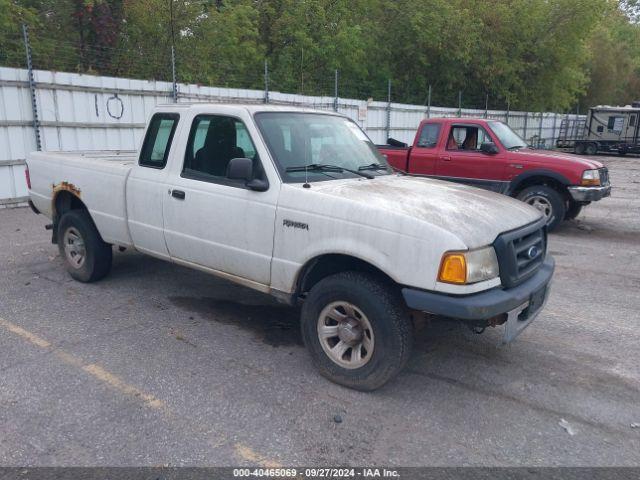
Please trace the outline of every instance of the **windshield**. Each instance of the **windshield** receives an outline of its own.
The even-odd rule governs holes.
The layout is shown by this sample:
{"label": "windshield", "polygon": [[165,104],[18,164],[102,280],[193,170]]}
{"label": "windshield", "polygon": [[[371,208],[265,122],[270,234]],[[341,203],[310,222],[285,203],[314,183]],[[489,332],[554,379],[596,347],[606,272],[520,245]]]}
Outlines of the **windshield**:
{"label": "windshield", "polygon": [[496,121],[492,122],[488,122],[491,128],[502,144],[506,149],[510,149],[523,148],[528,147],[525,141],[507,125],[502,122]]}
{"label": "windshield", "polygon": [[[354,122],[343,117],[322,114],[287,112],[262,112],[255,115],[256,122],[284,181],[288,183],[296,182],[329,180],[336,178],[357,178],[391,174],[391,171],[385,159],[366,135]],[[319,168],[319,166],[329,166],[332,168]]]}

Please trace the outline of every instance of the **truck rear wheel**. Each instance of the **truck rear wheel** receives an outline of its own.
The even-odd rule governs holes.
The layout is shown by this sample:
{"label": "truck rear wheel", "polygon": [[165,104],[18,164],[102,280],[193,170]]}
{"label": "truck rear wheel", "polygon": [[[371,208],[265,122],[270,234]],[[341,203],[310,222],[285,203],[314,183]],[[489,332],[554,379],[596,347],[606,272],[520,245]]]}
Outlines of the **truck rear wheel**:
{"label": "truck rear wheel", "polygon": [[81,282],[91,282],[99,280],[109,273],[112,262],[112,246],[103,241],[95,225],[88,212],[84,210],[72,210],[63,214],[58,224],[58,245],[60,254],[64,261],[66,269],[73,278]]}
{"label": "truck rear wheel", "polygon": [[552,188],[545,185],[535,185],[526,188],[517,194],[517,199],[535,207],[544,215],[547,221],[547,227],[549,231],[554,230],[565,217],[566,208],[565,202],[560,193]]}
{"label": "truck rear wheel", "polygon": [[407,310],[401,297],[391,286],[371,275],[357,272],[344,272],[324,278],[312,288],[302,308],[301,321],[302,337],[315,365],[323,376],[336,383],[359,390],[370,391],[381,387],[400,372],[409,358],[413,342],[413,326]]}
{"label": "truck rear wheel", "polygon": [[585,148],[585,153],[588,155],[596,155],[598,148],[597,150],[597,145],[594,143],[588,143]]}

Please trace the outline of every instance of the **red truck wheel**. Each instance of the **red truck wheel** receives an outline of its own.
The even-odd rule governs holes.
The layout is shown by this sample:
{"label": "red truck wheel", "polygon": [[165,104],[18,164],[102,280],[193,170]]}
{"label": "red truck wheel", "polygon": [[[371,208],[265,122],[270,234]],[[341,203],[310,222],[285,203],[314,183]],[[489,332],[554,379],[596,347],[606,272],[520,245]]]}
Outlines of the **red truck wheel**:
{"label": "red truck wheel", "polygon": [[534,185],[519,192],[516,198],[536,208],[544,215],[547,220],[547,227],[549,231],[553,230],[565,217],[566,207],[561,194],[552,188],[545,185]]}

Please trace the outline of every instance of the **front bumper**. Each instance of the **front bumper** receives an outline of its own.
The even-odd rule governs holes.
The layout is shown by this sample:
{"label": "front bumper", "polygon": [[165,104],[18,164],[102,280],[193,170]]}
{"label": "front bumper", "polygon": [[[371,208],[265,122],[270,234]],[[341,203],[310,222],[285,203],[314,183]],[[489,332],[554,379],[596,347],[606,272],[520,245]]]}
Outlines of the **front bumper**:
{"label": "front bumper", "polygon": [[549,286],[555,267],[555,261],[551,255],[547,255],[545,261],[533,276],[517,286],[508,289],[496,288],[479,293],[462,296],[449,295],[407,288],[401,290],[406,303],[410,309],[427,312],[436,315],[472,322],[477,325],[482,325],[482,322],[501,315],[506,314],[506,320],[505,343],[514,339],[540,312],[548,297]]}
{"label": "front bumper", "polygon": [[579,202],[588,202],[601,200],[601,199],[610,195],[611,191],[611,186],[610,185],[606,186],[597,187],[593,187],[573,186],[567,188],[574,201]]}

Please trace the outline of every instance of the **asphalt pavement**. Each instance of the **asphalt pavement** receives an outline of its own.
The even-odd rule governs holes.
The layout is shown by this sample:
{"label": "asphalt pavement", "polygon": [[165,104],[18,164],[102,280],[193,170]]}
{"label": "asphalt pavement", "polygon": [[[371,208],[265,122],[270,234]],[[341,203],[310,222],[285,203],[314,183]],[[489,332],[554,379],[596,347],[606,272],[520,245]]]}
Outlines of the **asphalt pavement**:
{"label": "asphalt pavement", "polygon": [[236,466],[386,465],[391,466],[639,466],[640,457],[640,158],[598,157],[609,166],[614,187],[612,197],[587,207],[575,221],[568,222],[550,236],[550,250],[558,263],[548,307],[512,345],[500,346],[501,331],[489,329],[480,336],[455,323],[435,321],[420,328],[414,353],[406,371],[380,391],[360,393],[330,383],[316,373],[301,342],[297,312],[262,295],[211,276],[131,252],[115,253],[113,270],[105,280],[92,284],[75,283],[67,274],[44,226],[48,221],[25,208],[0,209],[0,465],[63,466]]}

